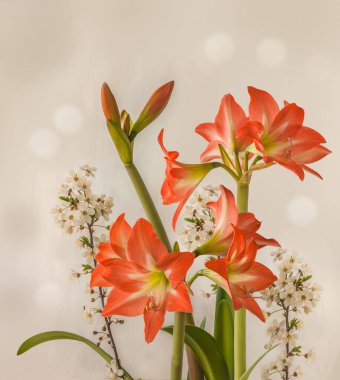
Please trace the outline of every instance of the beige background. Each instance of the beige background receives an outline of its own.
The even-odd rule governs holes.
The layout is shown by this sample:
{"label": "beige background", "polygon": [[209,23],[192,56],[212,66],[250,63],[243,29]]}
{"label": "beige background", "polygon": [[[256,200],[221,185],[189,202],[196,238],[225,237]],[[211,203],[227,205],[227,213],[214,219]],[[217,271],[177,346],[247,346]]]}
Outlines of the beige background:
{"label": "beige background", "polygon": [[[318,360],[306,369],[305,379],[338,379],[340,370],[338,282],[339,278],[339,163],[340,2],[335,0],[319,1],[301,0],[197,1],[31,0],[0,0],[0,134],[1,201],[0,205],[1,263],[0,289],[1,301],[0,345],[1,379],[12,380],[85,380],[104,379],[104,366],[102,360],[81,344],[69,342],[53,342],[37,348],[19,358],[14,355],[20,343],[31,334],[50,329],[63,329],[90,335],[91,327],[78,317],[84,298],[81,286],[69,281],[69,268],[76,268],[81,258],[71,238],[65,237],[52,220],[50,209],[56,201],[56,192],[68,170],[86,162],[98,166],[97,191],[112,195],[115,200],[114,216],[125,210],[131,222],[143,214],[129,181],[117,158],[103,122],[99,96],[101,83],[106,80],[115,92],[118,101],[136,117],[148,95],[159,85],[171,79],[177,81],[174,94],[167,110],[156,123],[141,135],[136,145],[135,157],[169,227],[173,208],[162,207],[159,192],[163,177],[164,165],[156,137],[161,126],[166,128],[166,144],[181,151],[183,160],[196,162],[205,143],[192,129],[200,122],[213,120],[223,93],[230,92],[246,107],[248,100],[246,85],[251,84],[268,90],[279,100],[295,101],[306,109],[306,124],[325,134],[334,153],[315,166],[326,178],[323,182],[309,176],[302,184],[292,173],[278,167],[257,174],[252,182],[251,208],[263,222],[263,232],[278,238],[284,246],[298,250],[314,268],[315,276],[324,288],[322,301],[315,314],[307,318],[304,342],[316,348]],[[142,319],[129,320],[115,332],[123,361],[133,374],[144,379],[167,379],[171,340],[162,333],[149,347],[143,342]],[[258,321],[250,317],[249,361],[253,360],[262,349],[264,342],[262,327]],[[232,185],[223,173],[215,173],[208,182]],[[197,296],[198,317],[205,315],[208,301]]]}

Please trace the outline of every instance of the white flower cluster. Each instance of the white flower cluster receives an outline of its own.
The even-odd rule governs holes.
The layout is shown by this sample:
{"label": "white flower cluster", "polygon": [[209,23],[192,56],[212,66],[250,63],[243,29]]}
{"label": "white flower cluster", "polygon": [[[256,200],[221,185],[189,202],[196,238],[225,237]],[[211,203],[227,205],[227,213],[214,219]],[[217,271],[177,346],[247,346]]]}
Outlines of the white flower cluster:
{"label": "white flower cluster", "polygon": [[314,354],[313,350],[304,352],[301,345],[298,341],[300,333],[304,326],[301,316],[312,312],[319,300],[321,288],[316,284],[312,282],[312,276],[309,267],[294,253],[292,254],[281,248],[272,253],[279,270],[278,280],[262,292],[262,296],[265,301],[268,308],[266,313],[268,317],[276,316],[271,322],[267,330],[269,341],[264,347],[268,349],[278,344],[283,345],[284,351],[277,359],[263,368],[262,375],[263,380],[281,379],[286,380],[293,379],[301,377],[302,373],[299,366],[294,367],[294,360],[298,357],[303,357],[309,360],[314,358]]}
{"label": "white flower cluster", "polygon": [[[55,207],[52,211],[56,221],[63,230],[68,233],[78,232],[79,234],[75,243],[77,248],[81,249],[86,260],[82,265],[82,269],[78,271],[72,269],[70,274],[71,280],[77,280],[84,275],[91,274],[96,265],[95,254],[97,253],[99,244],[108,240],[107,235],[98,231],[103,230],[107,231],[110,227],[109,225],[102,225],[103,220],[107,221],[112,211],[113,203],[112,198],[104,195],[98,196],[92,192],[90,179],[95,177],[96,168],[88,165],[82,165],[78,171],[71,170],[61,187],[59,194],[60,204]],[[92,306],[95,303],[100,301],[106,297],[106,289],[90,289],[88,282],[85,291],[90,296],[91,307],[84,306],[82,312],[82,318],[89,322],[92,322],[94,315],[102,313],[100,309]]]}
{"label": "white flower cluster", "polygon": [[215,225],[215,214],[214,210],[208,207],[207,204],[212,201],[216,201],[220,193],[219,187],[209,185],[200,190],[194,192],[186,206],[183,213],[185,222],[181,232],[180,238],[181,246],[188,250],[192,251],[207,241],[213,233]]}
{"label": "white flower cluster", "polygon": [[[95,177],[96,168],[88,165],[82,165],[78,171],[71,170],[68,176],[63,183],[59,192],[59,198],[61,203],[52,210],[55,220],[65,232],[71,234],[75,232],[79,233],[75,243],[77,248],[83,250],[86,263],[83,263],[80,271],[71,270],[70,276],[72,280],[79,280],[81,276],[91,274],[97,264],[95,257],[100,243],[108,241],[107,232],[110,228],[110,224],[105,224],[109,219],[113,206],[113,202],[112,198],[105,195],[97,195],[92,192],[91,185],[91,177]],[[107,289],[102,287],[91,289],[89,283],[89,277],[87,277],[86,287],[85,291],[89,296],[89,300],[92,306],[83,306],[82,311],[82,318],[88,322],[93,323],[94,316],[98,316],[103,324],[99,330],[94,330],[93,333],[97,338],[97,344],[98,348],[102,343],[106,343],[114,349],[116,361],[113,361],[109,367],[108,378],[116,380],[123,380],[124,372],[115,363],[119,361],[111,329],[111,324],[123,324],[125,320],[109,317],[101,317],[102,310],[107,294]],[[100,233],[104,230],[106,233]]]}
{"label": "white flower cluster", "polygon": [[124,372],[122,369],[118,368],[118,366],[115,360],[113,360],[109,363],[111,364],[107,364],[107,374],[106,378],[110,380],[124,380]]}
{"label": "white flower cluster", "polygon": [[102,218],[108,222],[110,213],[112,212],[113,202],[112,198],[104,195],[97,195],[92,192],[91,185],[91,179],[94,175],[96,168],[88,165],[82,165],[79,171],[71,170],[68,177],[66,177],[65,181],[61,186],[59,193],[60,204],[56,206],[51,210],[54,215],[55,220],[64,231],[70,234],[74,232],[81,231],[89,225],[94,223]]}

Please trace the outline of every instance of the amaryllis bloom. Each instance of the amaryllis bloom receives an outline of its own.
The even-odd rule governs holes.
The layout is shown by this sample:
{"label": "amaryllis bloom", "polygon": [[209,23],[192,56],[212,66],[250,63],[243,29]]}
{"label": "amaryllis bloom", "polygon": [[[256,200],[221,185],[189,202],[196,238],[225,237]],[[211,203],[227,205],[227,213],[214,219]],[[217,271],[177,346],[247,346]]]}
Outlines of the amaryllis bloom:
{"label": "amaryllis bloom", "polygon": [[113,239],[98,254],[97,259],[103,259],[94,272],[95,278],[92,285],[102,284],[102,279],[112,288],[103,311],[103,316],[119,315],[128,316],[144,315],[145,327],[145,338],[148,343],[152,341],[163,324],[166,311],[192,312],[192,307],[189,296],[187,286],[183,280],[194,259],[194,254],[190,252],[169,253],[164,245],[156,234],[151,224],[144,219],[139,219],[129,232],[122,219],[114,224],[111,231],[114,230],[111,237],[115,238],[119,228],[123,229],[126,233],[118,242]]}
{"label": "amaryllis bloom", "polygon": [[250,95],[249,114],[249,120],[252,122],[258,122],[260,126],[259,138],[255,142],[255,146],[262,156],[265,163],[276,163],[292,171],[303,181],[305,170],[319,177],[321,176],[306,165],[319,160],[331,152],[321,144],[326,142],[323,136],[314,130],[303,125],[304,117],[304,110],[293,103],[289,104],[285,101],[285,106],[280,110],[276,102],[270,94],[264,91],[251,87],[247,87]]}
{"label": "amaryllis bloom", "polygon": [[258,247],[253,238],[246,244],[246,238],[238,228],[234,227],[233,240],[226,257],[221,259],[206,261],[205,266],[209,269],[203,271],[204,275],[212,280],[227,292],[231,299],[235,310],[237,310],[243,307],[247,309],[263,321],[266,321],[263,313],[256,301],[252,296],[254,292],[263,290],[272,284],[277,278],[269,268],[255,261]]}
{"label": "amaryllis bloom", "polygon": [[239,104],[234,99],[232,95],[226,94],[222,99],[218,113],[216,116],[214,123],[204,123],[197,126],[195,131],[208,141],[208,146],[202,154],[201,159],[202,162],[207,162],[213,159],[221,157],[219,145],[222,145],[226,152],[231,153],[238,151],[244,151],[246,147],[252,144],[258,133],[259,124],[255,123],[250,123],[245,113]]}
{"label": "amaryllis bloom", "polygon": [[221,163],[190,164],[185,164],[177,161],[179,154],[177,151],[169,151],[164,147],[163,138],[164,130],[162,129],[158,137],[158,141],[165,155],[166,164],[165,179],[161,189],[161,193],[164,205],[167,205],[175,203],[179,203],[174,215],[172,224],[174,229],[179,215],[184,205],[194,190],[209,172],[214,168],[221,166]]}
{"label": "amaryllis bloom", "polygon": [[214,254],[222,256],[225,256],[229,248],[233,238],[234,232],[234,226],[241,230],[247,242],[253,239],[259,248],[266,246],[280,246],[278,242],[274,239],[267,239],[257,233],[258,230],[262,224],[255,217],[253,213],[246,212],[244,213],[238,213],[233,193],[222,185],[220,187],[221,193],[219,199],[215,202],[210,202],[206,205],[215,210],[216,213],[214,233],[208,241],[194,251],[198,254]]}

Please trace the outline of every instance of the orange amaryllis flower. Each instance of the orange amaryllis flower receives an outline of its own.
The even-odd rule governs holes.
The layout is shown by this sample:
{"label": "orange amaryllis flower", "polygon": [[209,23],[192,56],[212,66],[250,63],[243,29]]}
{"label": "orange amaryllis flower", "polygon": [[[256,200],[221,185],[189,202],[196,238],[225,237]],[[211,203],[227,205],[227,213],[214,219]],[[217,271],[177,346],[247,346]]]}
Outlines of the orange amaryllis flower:
{"label": "orange amaryllis flower", "polygon": [[206,205],[211,208],[216,212],[214,233],[208,241],[194,251],[198,254],[214,254],[222,256],[225,256],[229,248],[233,238],[234,230],[234,226],[241,230],[246,240],[247,241],[254,240],[259,248],[266,246],[281,246],[276,240],[265,238],[257,233],[258,230],[262,224],[255,217],[253,213],[246,212],[244,213],[238,213],[233,193],[222,185],[220,187],[221,193],[219,199],[215,202],[210,202]]}
{"label": "orange amaryllis flower", "polygon": [[172,224],[174,229],[175,229],[178,217],[184,205],[194,190],[209,172],[214,168],[221,166],[220,163],[188,164],[182,163],[176,160],[180,154],[176,151],[169,151],[164,147],[163,138],[164,130],[162,129],[158,137],[158,141],[165,155],[166,164],[165,179],[161,189],[161,193],[164,205],[167,205],[175,203],[179,203],[174,215]]}
{"label": "orange amaryllis flower", "polygon": [[214,123],[204,123],[197,126],[195,131],[208,141],[208,146],[202,154],[201,159],[202,162],[207,162],[213,159],[221,157],[219,145],[222,145],[227,153],[233,153],[236,151],[244,151],[246,147],[252,144],[258,133],[259,123],[250,123],[245,113],[239,104],[234,99],[232,95],[226,94],[222,99],[218,113],[215,119]]}
{"label": "orange amaryllis flower", "polygon": [[234,227],[234,233],[232,243],[226,257],[221,259],[207,261],[205,264],[207,270],[202,270],[204,275],[212,280],[227,292],[231,299],[235,310],[237,310],[243,307],[247,309],[263,321],[266,321],[262,311],[252,295],[254,292],[263,290],[272,284],[277,278],[269,268],[255,261],[258,247],[253,238],[246,244],[246,238],[238,228]]}
{"label": "orange amaryllis flower", "polygon": [[[118,251],[115,243],[111,241],[110,246],[104,246],[104,259],[98,267],[96,277],[100,277],[112,288],[103,311],[104,316],[118,315],[131,316],[136,316],[144,314],[145,328],[145,338],[148,343],[152,341],[163,324],[166,311],[192,312],[192,308],[187,287],[184,281],[185,276],[194,259],[194,253],[188,252],[168,253],[165,246],[157,236],[151,224],[144,219],[139,219],[130,231],[129,235],[122,238],[118,242]],[[125,258],[116,258],[116,256],[125,256]],[[118,228],[116,223],[113,228]],[[120,227],[124,226],[121,221]]]}
{"label": "orange amaryllis flower", "polygon": [[259,137],[255,142],[255,146],[263,158],[265,164],[276,163],[292,171],[303,181],[305,170],[319,177],[321,176],[306,165],[319,160],[331,152],[321,144],[327,142],[319,133],[310,128],[303,126],[304,114],[304,110],[293,103],[289,104],[285,101],[285,106],[280,110],[276,102],[270,94],[264,91],[251,87],[247,87],[250,95],[249,114],[249,121],[260,123],[260,130]]}

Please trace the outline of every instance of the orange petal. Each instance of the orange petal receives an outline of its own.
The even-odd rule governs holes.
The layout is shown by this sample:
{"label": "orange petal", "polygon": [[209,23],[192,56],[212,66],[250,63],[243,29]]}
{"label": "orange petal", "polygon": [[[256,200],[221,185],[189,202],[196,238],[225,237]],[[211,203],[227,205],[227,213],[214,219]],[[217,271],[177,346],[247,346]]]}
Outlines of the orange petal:
{"label": "orange petal", "polygon": [[220,159],[221,155],[219,145],[222,145],[224,149],[227,149],[225,143],[219,140],[215,141],[213,141],[208,144],[206,148],[203,152],[200,157],[201,162],[204,163],[208,162],[214,159]]}
{"label": "orange petal", "polygon": [[101,265],[99,265],[92,271],[91,276],[90,286],[91,288],[96,287],[111,287],[113,286],[112,283],[107,280],[102,276],[103,272],[104,269],[105,271],[105,267]]}
{"label": "orange petal", "polygon": [[114,251],[112,246],[111,243],[105,242],[104,243],[100,243],[98,247],[98,251],[99,251],[95,258],[100,263],[106,260],[111,259],[120,258],[120,256]]}
{"label": "orange petal", "polygon": [[163,140],[164,134],[164,129],[162,129],[159,134],[158,137],[158,142],[162,150],[166,157],[170,159],[171,160],[175,160],[179,155],[180,154],[176,151],[169,151],[165,148]]}
{"label": "orange petal", "polygon": [[242,108],[235,100],[231,94],[226,94],[222,99],[218,113],[215,119],[215,123],[217,127],[218,132],[221,137],[221,140],[227,144],[229,152],[230,151],[234,150],[236,146],[236,135],[240,127],[247,121],[246,116]]}
{"label": "orange petal", "polygon": [[232,292],[234,292],[233,286],[235,286],[240,289],[245,289],[249,291],[259,291],[265,289],[278,279],[269,268],[258,262],[254,262],[252,266],[246,271],[241,273],[237,272],[229,273],[229,281],[231,285]]}
{"label": "orange petal", "polygon": [[261,309],[255,300],[251,297],[244,297],[246,298],[241,298],[233,299],[235,310],[237,310],[242,307],[246,308],[249,311],[256,316],[262,321],[265,322],[265,318],[263,313]]}
{"label": "orange petal", "polygon": [[137,298],[135,294],[127,293],[121,290],[113,288],[111,291],[107,299],[107,301],[102,314],[104,316],[118,315],[127,316],[137,316],[143,314],[147,301],[147,296],[138,297]]}
{"label": "orange petal", "polygon": [[193,312],[192,311],[192,306],[186,284],[182,282],[177,286],[169,291],[167,297],[167,311],[172,312],[179,311],[189,313]]}
{"label": "orange petal", "polygon": [[113,260],[110,265],[107,265],[105,269],[101,274],[103,278],[113,285],[114,287],[123,291],[127,293],[132,293],[140,291],[144,288],[148,281],[148,276],[149,272],[143,267],[139,266],[132,262],[120,260]]}
{"label": "orange petal", "polygon": [[151,224],[146,220],[140,217],[137,221],[133,227],[127,245],[127,255],[129,260],[147,269],[151,269],[155,267],[155,263],[161,259],[164,255],[168,254],[166,247],[158,237]]}
{"label": "orange petal", "polygon": [[150,309],[144,311],[145,333],[145,339],[147,343],[151,343],[153,341],[161,327],[163,326],[164,321],[165,311],[164,307],[158,310]]}
{"label": "orange petal", "polygon": [[292,103],[284,107],[276,116],[271,126],[269,135],[271,140],[281,140],[290,138],[294,137],[302,126],[303,121],[304,117],[304,110],[296,105],[297,104]]}
{"label": "orange petal", "polygon": [[131,226],[126,222],[125,218],[125,214],[123,212],[117,219],[113,224],[110,231],[110,241],[115,252],[119,257],[125,259],[126,257],[127,242],[131,232]]}
{"label": "orange petal", "polygon": [[274,99],[268,92],[257,89],[254,87],[249,86],[248,91],[250,96],[249,111],[249,117],[250,121],[257,121],[261,123],[264,127],[266,132],[268,132],[273,121],[275,117],[279,111],[279,107]]}
{"label": "orange petal", "polygon": [[157,261],[156,266],[160,269],[165,272],[173,288],[183,281],[186,275],[194,260],[195,256],[192,252],[178,252],[174,253],[169,253],[165,255],[159,260]]}
{"label": "orange petal", "polygon": [[195,128],[195,132],[200,135],[204,138],[209,142],[220,140],[221,140],[222,136],[218,133],[218,131],[217,127],[215,123],[202,123]]}

